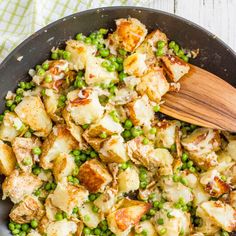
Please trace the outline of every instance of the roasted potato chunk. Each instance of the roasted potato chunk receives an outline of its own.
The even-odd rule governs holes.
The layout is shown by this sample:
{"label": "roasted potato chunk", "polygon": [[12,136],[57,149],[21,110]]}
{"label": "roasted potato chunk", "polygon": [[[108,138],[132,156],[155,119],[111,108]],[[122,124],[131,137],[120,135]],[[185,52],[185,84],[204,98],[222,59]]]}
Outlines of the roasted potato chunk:
{"label": "roasted potato chunk", "polygon": [[143,41],[147,33],[147,30],[145,26],[138,20],[134,18],[130,18],[126,19],[122,18],[117,20],[116,19],[116,24],[117,28],[116,31],[108,36],[108,42],[111,47],[115,48],[115,49],[119,47],[124,49],[129,52],[131,52],[135,50]]}
{"label": "roasted potato chunk", "polygon": [[85,75],[85,79],[86,83],[90,86],[96,86],[103,85],[107,86],[111,83],[116,83],[119,81],[117,72],[116,71],[112,72],[110,72],[105,68],[101,64],[107,60],[97,57],[92,56],[87,59]]}
{"label": "roasted potato chunk", "polygon": [[136,90],[142,95],[146,94],[152,102],[160,102],[162,96],[169,91],[169,84],[166,79],[161,68],[155,67],[153,68],[148,70],[141,78],[141,82],[137,85]]}
{"label": "roasted potato chunk", "polygon": [[31,172],[31,169],[34,163],[34,159],[32,151],[33,148],[41,146],[41,142],[37,139],[28,138],[20,137],[16,137],[12,143],[12,147],[16,157],[18,163],[21,169],[26,172]]}
{"label": "roasted potato chunk", "polygon": [[67,213],[69,215],[71,215],[74,207],[81,207],[83,203],[87,200],[88,200],[88,191],[82,186],[76,186],[68,184],[64,184],[58,183],[56,188],[54,192],[50,195],[51,203],[56,207]]}
{"label": "roasted potato chunk", "polygon": [[44,142],[42,146],[42,152],[40,160],[40,165],[45,169],[51,169],[53,166],[53,162],[57,156],[61,153],[68,153],[72,150],[77,148],[78,144],[77,142],[64,125],[58,125],[53,128],[53,130],[46,140]]}
{"label": "roasted potato chunk", "polygon": [[120,205],[118,209],[108,215],[107,218],[109,228],[114,234],[119,235],[127,235],[129,232],[132,226],[136,225],[140,220],[143,215],[149,210],[151,206],[149,203],[144,203],[146,202],[132,200],[124,199],[122,202],[122,200],[117,204]]}
{"label": "roasted potato chunk", "polygon": [[[154,115],[153,106],[151,105],[147,95],[144,95],[140,98],[138,98],[134,100],[134,101],[127,104],[126,106],[129,112],[130,118],[132,121],[134,125],[150,125],[151,121],[154,119]],[[140,109],[141,108],[143,109]]]}
{"label": "roasted potato chunk", "polygon": [[4,115],[3,121],[0,127],[0,139],[4,141],[8,141],[11,142],[15,139],[14,138],[21,134],[21,129],[23,126],[23,125],[22,121],[18,118],[16,114],[12,112],[9,112]]}
{"label": "roasted potato chunk", "polygon": [[107,184],[108,185],[112,180],[112,178],[107,169],[104,165],[97,160],[96,159],[92,159],[85,162],[80,168],[79,172],[78,177],[82,185],[84,185],[90,192],[94,192],[103,191]]}
{"label": "roasted potato chunk", "polygon": [[138,77],[143,75],[146,70],[147,70],[147,66],[145,62],[146,58],[146,55],[141,53],[133,53],[124,60],[124,72],[128,74],[129,75],[133,75]]}
{"label": "roasted potato chunk", "polygon": [[0,174],[3,174],[7,176],[11,174],[15,168],[16,163],[16,159],[13,150],[12,152],[12,148],[0,140]]}
{"label": "roasted potato chunk", "polygon": [[53,163],[53,174],[57,182],[61,182],[67,178],[67,176],[72,175],[73,170],[76,168],[76,165],[74,161],[74,158],[70,155],[66,153],[60,153],[56,158]]}
{"label": "roasted potato chunk", "polygon": [[5,197],[10,197],[10,198],[13,203],[17,203],[21,201],[26,196],[31,194],[36,190],[42,185],[42,181],[36,176],[32,174],[28,173],[21,173],[17,170],[14,170],[4,181],[2,185],[3,195],[3,199],[7,198]]}
{"label": "roasted potato chunk", "polygon": [[98,97],[98,95],[96,91],[90,88],[85,88],[87,89],[78,90],[74,90],[72,91],[67,94],[67,98],[69,102],[68,106],[66,108],[74,122],[78,125],[82,125],[87,124],[94,123],[99,120],[102,116],[104,112],[104,108],[100,103]]}
{"label": "roasted potato chunk", "polygon": [[16,113],[19,117],[25,124],[29,125],[32,130],[34,130],[34,133],[36,136],[45,137],[50,133],[52,128],[52,124],[51,120],[46,112],[43,104],[40,98],[36,96],[27,96],[29,97],[24,97],[20,103],[16,106],[15,111]]}
{"label": "roasted potato chunk", "polygon": [[112,115],[106,114],[95,124],[93,124],[89,127],[88,131],[88,135],[91,137],[96,137],[100,135],[101,133],[105,133],[109,136],[115,134],[119,134],[124,130],[121,124],[117,122],[115,122],[111,116]]}
{"label": "roasted potato chunk", "polygon": [[206,201],[208,202],[203,202],[199,207],[205,211],[205,212],[211,219],[214,223],[215,224],[220,227],[229,232],[231,232],[235,230],[236,228],[236,210],[235,210],[228,204],[224,203],[220,201]]}
{"label": "roasted potato chunk", "polygon": [[89,45],[85,44],[85,43],[74,40],[68,40],[66,43],[66,51],[70,52],[71,54],[70,59],[69,57],[70,68],[76,70],[76,71],[85,69],[87,61],[90,56],[94,55],[96,51],[96,47]]}
{"label": "roasted potato chunk", "polygon": [[220,138],[219,133],[218,131],[206,128],[198,128],[185,138],[181,140],[181,142],[185,149],[189,152],[190,156],[191,159],[198,165],[203,167],[204,168],[215,166],[217,165],[217,157],[214,151],[218,151],[220,147],[221,142]]}
{"label": "roasted potato chunk", "polygon": [[99,155],[103,162],[107,163],[111,163],[115,162],[118,163],[122,163],[128,161],[128,156],[126,152],[126,147],[124,143],[124,139],[120,136],[118,135],[114,135],[109,138],[109,139],[105,141],[102,148],[100,149],[99,154]]}
{"label": "roasted potato chunk", "polygon": [[170,79],[174,81],[174,82],[178,82],[180,78],[189,72],[190,68],[190,66],[185,62],[178,57],[177,56],[169,55],[165,55],[167,56],[163,56],[161,59],[164,64],[164,69],[168,75]]}
{"label": "roasted potato chunk", "polygon": [[12,220],[15,222],[20,224],[29,223],[34,219],[38,221],[42,218],[45,212],[44,213],[44,208],[41,202],[35,197],[28,195],[30,196],[27,196],[19,203],[14,206],[11,211],[9,215],[11,220]]}

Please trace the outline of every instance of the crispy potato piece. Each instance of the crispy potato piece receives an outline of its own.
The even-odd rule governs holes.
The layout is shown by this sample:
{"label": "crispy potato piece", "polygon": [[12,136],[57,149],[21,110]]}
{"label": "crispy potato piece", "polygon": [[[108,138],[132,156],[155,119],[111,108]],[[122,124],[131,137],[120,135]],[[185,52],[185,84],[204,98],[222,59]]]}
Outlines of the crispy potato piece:
{"label": "crispy potato piece", "polygon": [[116,24],[117,28],[116,31],[108,36],[108,42],[110,46],[116,49],[120,47],[124,49],[129,52],[133,52],[143,41],[147,33],[147,30],[145,26],[138,20],[134,18],[129,18],[127,19],[121,18],[117,20],[116,19]]}
{"label": "crispy potato piece", "polygon": [[98,198],[93,202],[95,206],[97,206],[100,210],[103,213],[108,214],[112,209],[115,204],[116,200],[116,198],[117,190],[107,187],[104,192],[98,196]]}
{"label": "crispy potato piece", "polygon": [[34,133],[36,136],[45,137],[49,134],[52,128],[52,124],[51,120],[47,114],[45,110],[44,106],[40,98],[41,97],[33,96],[27,96],[29,97],[24,97],[20,103],[16,106],[15,111],[16,113],[19,117],[25,124],[29,125],[31,129],[35,131]]}
{"label": "crispy potato piece", "polygon": [[227,153],[231,156],[234,161],[236,161],[236,140],[233,140],[229,142],[227,147],[226,148]]}
{"label": "crispy potato piece", "polygon": [[169,84],[166,79],[166,78],[163,73],[163,71],[162,69],[158,67],[153,67],[155,68],[150,69],[141,77],[141,81],[137,86],[136,88],[137,92],[141,94],[142,95],[147,94],[147,95],[151,101],[158,102],[156,103],[160,102],[162,96],[169,91]]}
{"label": "crispy potato piece", "polygon": [[151,121],[154,119],[154,115],[153,106],[151,105],[147,95],[144,95],[140,98],[138,98],[131,102],[126,105],[127,108],[129,112],[130,118],[132,121],[134,125],[150,125]]}
{"label": "crispy potato piece", "polygon": [[129,75],[133,75],[138,77],[143,75],[146,70],[147,70],[147,66],[145,62],[146,58],[146,55],[141,53],[134,53],[124,59],[124,72],[128,74]]}
{"label": "crispy potato piece", "polygon": [[81,218],[85,225],[91,228],[96,228],[101,220],[102,220],[101,214],[98,213],[93,211],[93,204],[91,202],[87,202],[89,203],[86,203],[79,208],[79,214]]}
{"label": "crispy potato piece", "polygon": [[66,48],[65,50],[71,53],[70,60],[69,58],[70,68],[75,70],[77,70],[76,71],[85,69],[87,61],[90,56],[94,55],[96,51],[96,47],[94,46],[88,45],[83,42],[78,41],[74,40],[68,40],[66,43]]}
{"label": "crispy potato piece", "polygon": [[29,223],[33,220],[35,220],[39,221],[43,216],[45,212],[44,213],[44,208],[42,204],[36,197],[32,196],[28,195],[30,196],[27,196],[19,203],[13,207],[9,215],[10,219],[19,224]]}
{"label": "crispy potato piece", "polygon": [[75,161],[74,163],[74,158],[70,155],[66,153],[60,153],[56,158],[53,163],[53,174],[57,182],[61,182],[67,178],[67,176],[71,175],[76,166]]}
{"label": "crispy potato piece", "polygon": [[53,167],[53,163],[52,163],[55,159],[60,153],[68,153],[72,150],[77,148],[78,147],[78,143],[77,142],[64,125],[58,125],[53,128],[53,130],[46,140],[44,142],[42,146],[42,152],[40,160],[40,165],[45,169],[50,169]]}
{"label": "crispy potato piece", "polygon": [[89,191],[90,192],[94,192],[103,191],[107,184],[108,185],[112,180],[112,178],[107,169],[104,165],[97,160],[96,159],[92,159],[87,161],[82,165],[81,166],[79,172],[78,177],[82,185],[84,185]]}
{"label": "crispy potato piece", "polygon": [[100,135],[98,134],[105,133],[109,136],[115,134],[119,134],[124,130],[121,124],[117,122],[114,121],[111,115],[107,114],[105,114],[96,124],[92,124],[89,128],[88,131],[88,135],[91,137],[96,137]]}
{"label": "crispy potato piece", "polygon": [[176,129],[181,126],[181,123],[178,121],[174,120],[172,121],[163,121],[159,127],[157,127],[156,140],[156,145],[159,147],[171,148],[172,145],[175,144],[176,138]]}
{"label": "crispy potato piece", "polygon": [[164,69],[168,75],[170,79],[174,81],[174,82],[178,82],[181,77],[189,72],[190,68],[190,67],[187,63],[176,56],[172,55],[167,55],[162,57],[161,58],[161,59],[164,64]]}
{"label": "crispy potato piece", "polygon": [[118,177],[118,184],[119,192],[123,192],[122,193],[126,192],[126,193],[131,191],[135,191],[135,190],[139,189],[140,182],[139,179],[139,175],[138,171],[134,167],[130,167],[123,171],[121,171],[117,177]]}
{"label": "crispy potato piece", "polygon": [[[165,203],[162,210],[158,211],[156,215],[155,216],[155,222],[160,218],[162,218],[164,223],[162,224],[164,225],[155,224],[156,231],[159,233],[164,228],[166,228],[166,232],[165,235],[170,236],[179,236],[181,232],[182,228],[184,231],[183,235],[189,235],[191,222],[190,221],[190,214],[179,209],[174,208],[171,203]],[[173,217],[168,217],[168,212]]]}
{"label": "crispy potato piece", "polygon": [[118,209],[108,215],[107,218],[108,225],[110,230],[117,235],[127,235],[129,232],[132,226],[136,225],[140,220],[143,215],[147,213],[151,206],[149,203],[146,203],[141,201],[137,201],[133,200],[123,199],[118,204]]}
{"label": "crispy potato piece", "polygon": [[194,196],[194,202],[193,200],[194,206],[197,206],[203,202],[208,201],[210,199],[210,195],[205,191],[202,185],[198,182],[194,188],[193,188],[192,192]]}
{"label": "crispy potato piece", "polygon": [[0,174],[3,174],[7,176],[10,175],[15,168],[16,163],[16,159],[11,147],[6,144],[2,141],[0,139]]}
{"label": "crispy potato piece", "polygon": [[86,83],[90,86],[97,86],[102,85],[102,84],[107,86],[111,83],[116,83],[119,81],[118,74],[116,71],[112,72],[110,72],[105,68],[102,65],[102,63],[106,61],[105,59],[97,57],[92,56],[88,58],[87,59],[85,75],[85,79]]}
{"label": "crispy potato piece", "polygon": [[47,227],[46,231],[46,235],[49,236],[73,236],[75,232],[76,234],[77,228],[77,226],[75,222],[66,220],[67,219],[64,219],[60,221],[50,222]]}
{"label": "crispy potato piece", "polygon": [[236,208],[236,190],[232,191],[230,193],[230,204],[235,210]]}
{"label": "crispy potato piece", "polygon": [[214,151],[218,151],[220,147],[221,141],[219,133],[219,131],[214,130],[206,128],[198,128],[185,138],[181,140],[181,142],[184,148],[189,152],[190,156],[190,157],[196,164],[205,168],[216,166],[218,162],[217,161],[217,157]]}
{"label": "crispy potato piece", "polygon": [[115,162],[118,163],[122,163],[128,161],[128,156],[126,152],[126,147],[124,143],[124,139],[120,136],[118,135],[114,135],[109,138],[109,139],[105,141],[102,148],[100,149],[99,154],[100,157],[103,162],[107,163],[111,163]]}
{"label": "crispy potato piece", "polygon": [[16,137],[12,143],[12,147],[16,157],[18,163],[21,169],[25,172],[31,172],[31,169],[34,163],[34,159],[32,151],[33,148],[41,146],[41,141],[40,143],[39,139],[26,138],[22,137]]}
{"label": "crispy potato piece", "polygon": [[67,98],[69,102],[69,103],[66,108],[66,109],[70,114],[71,117],[75,123],[75,124],[80,125],[88,124],[93,123],[97,121],[101,118],[102,118],[104,112],[104,108],[100,103],[98,98],[98,94],[94,89],[90,88],[86,88],[81,90],[77,89],[72,91],[67,94]]}
{"label": "crispy potato piece", "polygon": [[212,196],[217,198],[224,194],[224,193],[228,193],[230,191],[230,187],[228,183],[224,182],[220,177],[220,173],[216,170],[209,170],[209,171],[202,173],[200,177],[200,182],[204,187],[206,192],[207,192]]}
{"label": "crispy potato piece", "polygon": [[6,197],[10,197],[10,198],[13,203],[17,203],[21,201],[26,196],[31,194],[36,190],[42,185],[42,181],[36,176],[32,174],[28,173],[21,173],[17,170],[15,170],[7,177],[6,177],[2,185],[3,195],[3,201]]}
{"label": "crispy potato piece", "polygon": [[150,34],[148,34],[143,42],[136,50],[136,52],[146,54],[146,60],[148,65],[151,64],[155,63],[156,59],[155,51],[156,51],[157,42],[160,41],[164,41],[165,43],[163,50],[165,54],[168,48],[167,45],[168,42],[166,41],[168,40],[166,34],[157,29],[157,30],[152,31]]}
{"label": "crispy potato piece", "polygon": [[51,203],[56,207],[67,213],[69,215],[71,215],[74,207],[81,207],[83,203],[87,200],[88,200],[88,196],[89,192],[82,186],[76,186],[68,184],[66,185],[59,183],[58,183],[56,188],[54,192],[50,195]]}
{"label": "crispy potato piece", "polygon": [[235,210],[228,204],[224,203],[220,201],[206,201],[208,202],[203,202],[199,207],[203,209],[205,212],[217,226],[218,226],[229,232],[231,232],[235,230],[236,228],[236,210]]}
{"label": "crispy potato piece", "polygon": [[0,139],[4,141],[8,141],[11,142],[15,139],[14,138],[21,134],[21,128],[23,124],[16,114],[12,112],[9,112],[4,115],[3,121],[0,127]]}

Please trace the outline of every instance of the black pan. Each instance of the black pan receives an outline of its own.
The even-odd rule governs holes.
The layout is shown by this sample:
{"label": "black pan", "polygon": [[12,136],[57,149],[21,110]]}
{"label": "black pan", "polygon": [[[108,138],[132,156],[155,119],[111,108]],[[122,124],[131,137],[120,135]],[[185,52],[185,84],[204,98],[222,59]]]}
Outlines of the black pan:
{"label": "black pan", "polygon": [[[102,27],[112,29],[115,27],[115,19],[123,17],[134,17],[138,19],[148,27],[149,31],[153,29],[159,28],[165,32],[171,40],[172,38],[185,48],[195,49],[199,47],[200,51],[199,57],[191,62],[214,73],[236,87],[236,53],[224,43],[209,32],[195,24],[184,19],[171,14],[151,9],[135,7],[109,7],[107,8],[95,9],[77,13],[59,20],[49,25],[35,33],[27,39],[21,44],[4,60],[0,66],[0,105],[1,113],[4,109],[4,98],[8,90],[14,90],[20,81],[25,81],[30,79],[27,73],[29,69],[42,62],[49,57],[52,46],[63,46],[63,42],[69,38],[74,36],[79,32],[87,34]],[[7,226],[8,214],[11,204],[7,201],[0,201],[0,235],[5,236],[10,235]],[[21,61],[16,60],[23,56]]]}

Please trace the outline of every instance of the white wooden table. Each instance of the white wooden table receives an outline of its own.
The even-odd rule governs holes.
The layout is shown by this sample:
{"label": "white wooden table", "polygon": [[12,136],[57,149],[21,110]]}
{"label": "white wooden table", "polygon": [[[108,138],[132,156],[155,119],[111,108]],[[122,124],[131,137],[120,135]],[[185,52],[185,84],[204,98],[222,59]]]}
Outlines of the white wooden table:
{"label": "white wooden table", "polygon": [[154,8],[176,14],[194,22],[202,26],[207,29],[228,44],[236,52],[236,0],[147,0],[152,8]]}

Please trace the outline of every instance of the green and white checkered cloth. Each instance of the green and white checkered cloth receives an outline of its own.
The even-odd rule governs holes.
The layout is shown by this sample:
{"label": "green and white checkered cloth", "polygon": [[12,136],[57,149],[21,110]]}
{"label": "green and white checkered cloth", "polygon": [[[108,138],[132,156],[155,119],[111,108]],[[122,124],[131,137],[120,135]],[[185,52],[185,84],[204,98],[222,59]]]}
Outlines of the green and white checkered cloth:
{"label": "green and white checkered cloth", "polygon": [[26,38],[34,32],[46,25],[58,19],[76,12],[82,11],[88,9],[99,7],[124,5],[143,6],[147,7],[151,5],[155,0],[0,0],[0,35],[1,33],[0,42],[0,62],[20,43]]}

